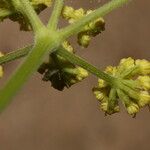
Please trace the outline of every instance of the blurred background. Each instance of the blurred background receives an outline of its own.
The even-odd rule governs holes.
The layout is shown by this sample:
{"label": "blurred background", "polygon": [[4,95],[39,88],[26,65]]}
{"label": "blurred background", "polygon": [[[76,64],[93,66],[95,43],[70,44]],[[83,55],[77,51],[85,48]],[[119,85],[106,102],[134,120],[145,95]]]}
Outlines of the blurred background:
{"label": "blurred background", "polygon": [[[97,84],[97,78],[91,76],[80,83],[73,86],[69,89],[65,89],[62,93],[52,88],[49,82],[45,82],[41,81],[41,76],[36,72],[14,99],[10,106],[0,115],[0,149],[5,150],[84,150],[146,150],[150,149],[149,140],[150,142],[150,114],[147,108],[145,108],[139,113],[135,119],[131,118],[122,108],[121,113],[105,117],[103,112],[98,109],[97,102],[90,89]],[[150,28],[150,0],[133,0],[131,3],[113,12],[105,17],[106,25],[106,31],[95,38],[87,49],[80,48],[75,42],[73,43],[76,48],[78,54],[88,60],[93,64],[102,69],[103,69],[108,65],[116,65],[121,58],[131,56],[134,58],[141,58],[150,59]],[[20,32],[18,24],[7,20],[0,24],[0,50],[4,52],[8,52],[12,50],[23,46],[33,41],[33,37],[32,33]],[[88,9],[97,8],[108,0],[67,0],[67,3],[77,8],[82,7]],[[1,87],[21,61],[22,59],[9,63],[4,66],[5,70],[5,75],[3,79],[0,82]],[[46,10],[40,15],[44,22],[46,23],[49,17],[50,11]],[[65,23],[61,22],[60,25]]]}

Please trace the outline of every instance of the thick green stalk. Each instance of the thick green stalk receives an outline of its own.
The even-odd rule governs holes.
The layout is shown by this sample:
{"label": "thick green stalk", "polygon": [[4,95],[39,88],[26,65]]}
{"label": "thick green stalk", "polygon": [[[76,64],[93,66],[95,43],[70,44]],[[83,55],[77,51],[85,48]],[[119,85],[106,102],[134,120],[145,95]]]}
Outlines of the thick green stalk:
{"label": "thick green stalk", "polygon": [[57,28],[58,23],[60,15],[61,15],[62,7],[63,9],[64,0],[55,0],[54,8],[52,14],[48,23],[48,26],[47,27],[52,30],[56,30]]}
{"label": "thick green stalk", "polygon": [[[37,40],[37,42],[30,53],[29,54],[25,60],[22,64],[17,70],[11,77],[6,84],[3,89],[0,90],[0,111],[1,111],[9,104],[12,99],[12,98],[18,91],[32,74],[38,67],[42,62],[43,58],[50,53],[53,52],[55,47],[57,47],[57,44],[53,38],[50,38],[50,34],[52,33],[47,34],[47,37],[45,34],[41,33],[38,33],[39,37]],[[47,31],[43,33],[47,33],[49,31]]]}
{"label": "thick green stalk", "polygon": [[79,33],[85,26],[86,25],[92,21],[98,19],[96,18],[102,17],[106,15],[117,8],[120,7],[130,1],[132,0],[112,0],[101,7],[93,11],[93,12],[86,16],[81,19],[73,24],[72,24],[69,26],[65,28],[60,30],[60,33],[65,39],[71,36],[72,35]]}

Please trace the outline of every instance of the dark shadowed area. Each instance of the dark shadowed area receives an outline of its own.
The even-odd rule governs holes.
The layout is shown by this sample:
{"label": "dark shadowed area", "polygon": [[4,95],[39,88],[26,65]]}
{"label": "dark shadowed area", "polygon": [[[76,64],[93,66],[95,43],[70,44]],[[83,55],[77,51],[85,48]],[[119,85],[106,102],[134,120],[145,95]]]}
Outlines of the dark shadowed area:
{"label": "dark shadowed area", "polygon": [[[12,103],[0,116],[0,150],[146,150],[150,149],[149,141],[150,139],[150,114],[147,108],[143,109],[137,116],[135,119],[131,118],[122,108],[121,113],[106,117],[104,117],[104,113],[98,109],[97,102],[91,91],[92,87],[97,84],[97,80],[95,77],[91,76],[82,82],[70,88],[60,92],[52,88],[50,83],[41,82],[41,76],[36,72],[14,99]],[[150,59],[150,0],[133,0],[131,3],[117,10],[105,17],[106,25],[106,31],[92,41],[88,49],[82,49],[74,42],[78,54],[85,58],[100,68],[104,69],[105,66],[117,64],[121,58],[131,56],[135,58],[141,58]],[[8,20],[0,24],[0,50],[4,52],[8,52],[12,50],[23,46],[28,43],[32,43],[32,33],[19,32],[19,25]],[[88,9],[96,8],[103,4],[107,0],[67,0],[67,2],[77,8],[84,7]],[[1,87],[22,60],[20,59],[4,66],[5,70],[5,77],[0,81]],[[44,22],[46,23],[49,17],[50,11],[46,10],[40,15]]]}

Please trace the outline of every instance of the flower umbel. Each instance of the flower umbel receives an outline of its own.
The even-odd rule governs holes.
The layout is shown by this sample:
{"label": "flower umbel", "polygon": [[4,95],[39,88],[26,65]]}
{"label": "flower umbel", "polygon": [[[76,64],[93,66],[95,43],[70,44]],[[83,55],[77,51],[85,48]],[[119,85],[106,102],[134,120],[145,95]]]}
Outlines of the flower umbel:
{"label": "flower umbel", "polygon": [[100,103],[100,107],[106,114],[110,114],[110,115],[114,113],[119,112],[119,100],[117,99],[120,99],[129,114],[134,116],[140,109],[141,108],[145,106],[150,104],[150,62],[146,60],[135,60],[129,57],[121,60],[118,66],[114,67],[112,66],[108,66],[105,70],[105,72],[112,76],[116,77],[116,81],[113,85],[110,85],[103,80],[102,79],[98,79],[98,86],[93,88],[93,91],[96,97]]}
{"label": "flower umbel", "polygon": [[[85,26],[83,30],[78,33],[78,44],[81,46],[87,48],[90,43],[92,37],[94,37],[99,34],[103,31],[105,30],[105,23],[103,19],[104,18],[99,18],[95,20],[96,21],[91,22]],[[65,6],[62,12],[63,19],[64,17],[70,24],[74,23],[79,20],[83,18],[85,16],[91,13],[93,11],[91,10],[85,11],[85,10],[81,8],[76,10],[74,8],[67,6]]]}

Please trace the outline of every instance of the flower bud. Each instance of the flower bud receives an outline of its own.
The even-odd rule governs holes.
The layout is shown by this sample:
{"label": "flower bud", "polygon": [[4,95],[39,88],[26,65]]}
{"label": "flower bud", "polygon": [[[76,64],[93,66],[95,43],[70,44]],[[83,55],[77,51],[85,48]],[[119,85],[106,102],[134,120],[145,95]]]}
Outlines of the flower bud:
{"label": "flower bud", "polygon": [[86,46],[87,48],[89,44],[91,39],[89,35],[80,35],[79,33],[78,38],[78,44],[86,48]]}
{"label": "flower bud", "polygon": [[144,106],[149,104],[150,102],[150,96],[148,92],[146,91],[141,91],[141,93],[139,95],[139,99],[138,104],[140,107],[144,107]]}
{"label": "flower bud", "polygon": [[96,98],[96,100],[97,98],[99,102],[100,101],[101,102],[104,98],[106,96],[104,92],[101,91],[97,88],[93,88],[93,92]]}
{"label": "flower bud", "polygon": [[70,25],[71,24],[83,17],[85,14],[85,12],[82,8],[75,10],[71,7],[67,6],[65,6],[62,12],[62,16],[66,19],[69,20]]}
{"label": "flower bud", "polygon": [[72,53],[74,53],[74,50],[70,43],[68,41],[64,41],[62,44],[63,47],[68,51]]}
{"label": "flower bud", "polygon": [[108,66],[107,68],[106,66],[105,72],[111,75],[115,76],[117,72],[117,68],[112,66]]}
{"label": "flower bud", "polygon": [[108,105],[108,101],[103,101],[102,103],[101,101],[100,107],[102,111],[107,112]]}
{"label": "flower bud", "polygon": [[126,107],[128,114],[133,115],[134,115],[139,112],[139,106],[136,104],[132,102],[131,104],[130,102],[130,105]]}
{"label": "flower bud", "polygon": [[137,79],[137,81],[141,87],[142,88],[145,90],[150,90],[150,76],[139,76]]}
{"label": "flower bud", "polygon": [[62,16],[66,19],[70,19],[72,14],[74,13],[74,9],[73,8],[68,6],[64,6],[62,13]]}
{"label": "flower bud", "polygon": [[143,75],[145,75],[150,74],[150,62],[144,59],[142,60],[140,60],[139,59],[135,61],[135,63],[139,68],[139,73]]}
{"label": "flower bud", "polygon": [[[74,21],[75,21],[82,18],[85,14],[85,13],[84,9],[81,8],[74,11]],[[72,23],[74,23],[73,21]]]}
{"label": "flower bud", "polygon": [[79,82],[80,81],[84,79],[88,76],[88,72],[84,69],[80,67],[77,67],[76,72],[77,70],[76,74],[77,74],[76,78]]}
{"label": "flower bud", "polygon": [[98,79],[98,86],[99,88],[103,88],[107,86],[108,84],[103,80],[102,79]]}
{"label": "flower bud", "polygon": [[118,71],[120,74],[127,70],[127,69],[132,68],[135,66],[134,61],[135,60],[130,57],[128,58],[121,59],[121,60],[118,67]]}

